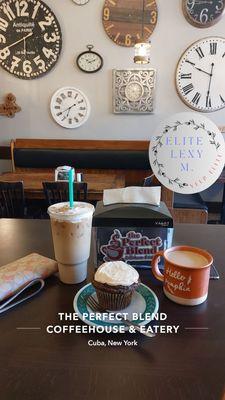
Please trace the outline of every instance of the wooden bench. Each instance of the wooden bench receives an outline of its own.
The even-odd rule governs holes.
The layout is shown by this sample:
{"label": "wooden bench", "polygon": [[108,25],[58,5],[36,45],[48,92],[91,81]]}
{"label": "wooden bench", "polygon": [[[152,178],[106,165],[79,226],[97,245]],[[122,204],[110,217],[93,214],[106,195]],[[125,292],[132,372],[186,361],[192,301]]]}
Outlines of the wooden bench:
{"label": "wooden bench", "polygon": [[[149,141],[136,141],[88,140],[66,140],[44,139],[18,139],[11,141],[11,156],[13,172],[21,172],[30,170],[39,172],[42,171],[48,172],[60,165],[71,165],[83,173],[112,173],[119,175],[125,175],[125,181],[126,185],[141,185],[144,178],[151,173],[148,158]],[[21,157],[25,158],[29,154],[31,156],[37,154],[37,157],[42,154],[48,158],[48,163],[39,158],[38,165],[33,163],[33,159],[29,165],[29,159],[25,162],[21,162]],[[58,154],[64,155],[63,160],[65,162],[65,155],[68,154],[68,163],[62,164],[59,158],[51,162],[50,158]],[[135,165],[135,157],[132,163],[132,155],[136,156],[137,163]],[[92,163],[90,157],[95,155]],[[120,161],[117,163],[117,158]]]}
{"label": "wooden bench", "polygon": [[[86,173],[95,173],[99,174],[104,173],[115,174],[125,176],[125,186],[142,186],[145,177],[151,175],[151,171],[148,157],[149,141],[129,141],[107,140],[68,140],[46,139],[17,139],[11,141],[11,156],[13,172],[49,172],[60,165],[71,165],[81,172]],[[175,222],[182,222],[203,223],[207,223],[207,211],[195,209],[173,209],[174,197],[173,193],[162,185],[162,199],[167,205],[173,215]],[[156,178],[154,183],[159,184]]]}

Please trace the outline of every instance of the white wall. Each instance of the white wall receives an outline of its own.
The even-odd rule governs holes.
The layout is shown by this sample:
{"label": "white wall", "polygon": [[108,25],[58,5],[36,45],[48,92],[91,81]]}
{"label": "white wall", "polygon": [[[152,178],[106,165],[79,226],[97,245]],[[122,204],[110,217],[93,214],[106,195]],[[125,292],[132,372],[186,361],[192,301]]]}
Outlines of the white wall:
{"label": "white wall", "polygon": [[[59,60],[54,70],[42,78],[31,81],[19,80],[0,68],[0,102],[6,93],[12,92],[16,95],[18,104],[22,107],[22,112],[16,115],[15,119],[0,117],[0,145],[5,145],[9,143],[11,138],[19,137],[89,139],[150,139],[151,135],[158,123],[169,115],[176,112],[189,111],[190,109],[182,103],[176,92],[174,81],[176,65],[181,54],[192,42],[209,35],[225,36],[225,17],[218,23],[209,29],[198,29],[187,23],[183,15],[181,7],[182,0],[157,0],[159,11],[159,18],[157,26],[152,36],[151,66],[157,69],[156,107],[154,115],[113,115],[112,110],[112,68],[133,68],[133,49],[128,49],[114,44],[108,37],[103,29],[101,16],[104,0],[91,0],[86,6],[76,6],[72,0],[45,0],[55,13],[61,25],[63,36],[63,50]],[[88,97],[93,108],[88,122],[78,129],[70,130],[63,129],[52,120],[49,110],[49,103],[52,95],[56,89],[68,85],[72,85],[82,90]],[[104,68],[97,73],[88,75],[79,71],[74,62],[77,55],[84,50],[89,43],[93,44],[95,48],[104,57]],[[217,125],[225,125],[225,109],[208,115]],[[0,167],[5,168],[8,164],[3,163]]]}

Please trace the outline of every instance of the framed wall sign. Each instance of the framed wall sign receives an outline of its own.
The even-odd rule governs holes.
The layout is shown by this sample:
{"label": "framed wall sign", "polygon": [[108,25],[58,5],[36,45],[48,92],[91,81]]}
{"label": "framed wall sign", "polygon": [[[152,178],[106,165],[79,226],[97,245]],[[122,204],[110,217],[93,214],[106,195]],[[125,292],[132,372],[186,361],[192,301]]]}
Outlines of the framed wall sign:
{"label": "framed wall sign", "polygon": [[0,65],[7,71],[17,77],[23,79],[34,79],[42,76],[51,70],[55,66],[60,54],[62,46],[62,36],[60,26],[56,17],[48,5],[40,0],[25,0],[21,1],[13,0],[5,0],[0,3]]}
{"label": "framed wall sign", "polygon": [[154,92],[156,76],[156,71],[153,69],[125,69],[121,70],[113,70],[113,113],[136,113],[141,114],[152,113],[154,108]]}
{"label": "framed wall sign", "polygon": [[211,186],[219,177],[224,167],[225,159],[225,146],[223,137],[220,131],[212,121],[205,117],[196,113],[188,112],[190,113],[180,113],[172,116],[161,124],[158,128],[151,142],[149,152],[150,163],[153,171],[159,181],[169,189],[175,192],[186,194],[201,192]]}
{"label": "framed wall sign", "polygon": [[196,42],[189,47],[182,55],[178,63],[176,71],[176,85],[179,96],[186,105],[197,111],[204,112],[211,112],[219,110],[225,107],[225,38],[217,37],[207,37]]}

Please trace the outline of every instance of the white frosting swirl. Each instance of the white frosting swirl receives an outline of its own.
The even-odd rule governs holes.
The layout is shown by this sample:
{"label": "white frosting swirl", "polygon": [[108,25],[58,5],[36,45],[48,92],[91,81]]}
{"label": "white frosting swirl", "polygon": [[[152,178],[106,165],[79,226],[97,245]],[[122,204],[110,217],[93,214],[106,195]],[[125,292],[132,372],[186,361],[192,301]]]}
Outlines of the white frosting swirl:
{"label": "white frosting swirl", "polygon": [[133,284],[133,283],[137,283],[139,279],[139,275],[137,271],[131,266],[122,261],[116,261],[112,262],[107,262],[101,265],[96,272],[95,275],[94,279],[98,282],[109,285],[114,286],[120,285],[125,286],[129,286]]}

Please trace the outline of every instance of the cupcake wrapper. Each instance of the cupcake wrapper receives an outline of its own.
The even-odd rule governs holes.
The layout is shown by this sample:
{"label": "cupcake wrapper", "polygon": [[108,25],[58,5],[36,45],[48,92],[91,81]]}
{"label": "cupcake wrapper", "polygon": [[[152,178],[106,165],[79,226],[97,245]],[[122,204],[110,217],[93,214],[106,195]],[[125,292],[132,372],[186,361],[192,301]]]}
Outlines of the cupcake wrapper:
{"label": "cupcake wrapper", "polygon": [[100,290],[96,288],[96,292],[98,300],[100,307],[106,310],[110,310],[115,311],[121,310],[127,307],[130,303],[132,298],[133,290],[128,291],[125,293],[111,293],[103,291]]}

